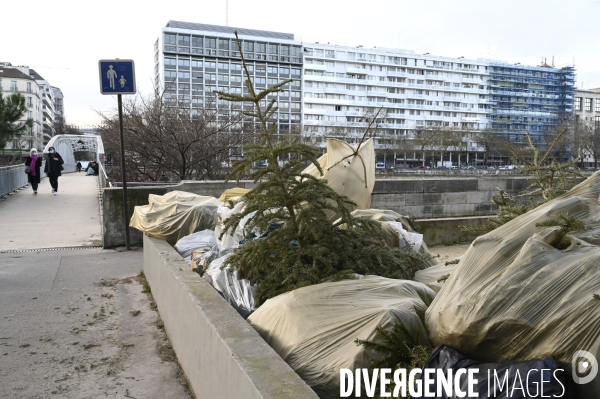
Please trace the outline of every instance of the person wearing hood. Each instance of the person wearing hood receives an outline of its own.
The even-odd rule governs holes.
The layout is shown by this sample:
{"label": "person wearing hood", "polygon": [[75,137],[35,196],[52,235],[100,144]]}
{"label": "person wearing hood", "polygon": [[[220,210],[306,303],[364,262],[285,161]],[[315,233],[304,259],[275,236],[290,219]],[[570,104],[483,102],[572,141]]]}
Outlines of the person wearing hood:
{"label": "person wearing hood", "polygon": [[37,191],[40,180],[40,170],[42,163],[42,157],[38,156],[36,148],[32,148],[30,152],[30,156],[26,160],[24,164],[30,168],[28,175],[28,181],[31,185],[34,195],[37,195]]}
{"label": "person wearing hood", "polygon": [[56,196],[58,193],[58,177],[61,176],[61,171],[63,170],[63,166],[64,162],[60,154],[56,151],[54,147],[50,147],[46,156],[46,160],[44,172],[48,176],[50,183],[52,187],[52,193]]}

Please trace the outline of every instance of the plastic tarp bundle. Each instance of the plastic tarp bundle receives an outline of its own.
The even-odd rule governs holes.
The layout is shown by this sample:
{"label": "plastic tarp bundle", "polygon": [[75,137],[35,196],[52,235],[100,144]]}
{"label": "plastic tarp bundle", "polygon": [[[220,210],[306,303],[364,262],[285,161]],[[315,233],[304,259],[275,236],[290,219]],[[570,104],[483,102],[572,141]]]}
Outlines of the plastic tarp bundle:
{"label": "plastic tarp bundle", "polygon": [[220,202],[225,202],[230,199],[243,196],[244,195],[251,190],[237,187],[233,187],[235,188],[228,189],[223,192],[219,198]]}
{"label": "plastic tarp bundle", "polygon": [[[489,361],[508,360],[526,360],[553,357],[571,373],[571,366],[574,356],[583,349],[600,360],[600,174],[596,173],[566,194],[526,213],[474,241],[440,291],[426,314],[426,322],[432,343],[448,345],[473,358]],[[583,220],[589,229],[570,236],[571,245],[561,251],[547,244],[554,239],[557,227],[535,227],[538,223],[555,218],[559,212]],[[577,385],[577,397],[600,398],[600,377],[585,385]]]}
{"label": "plastic tarp bundle", "polygon": [[[447,376],[448,370],[452,370],[452,377],[458,369],[479,369],[474,375],[478,382],[474,390],[478,398],[515,399],[530,398],[553,397],[566,399],[574,397],[568,388],[568,377],[558,364],[553,358],[539,359],[522,362],[507,361],[496,363],[482,363],[468,358],[452,348],[443,345],[435,348],[423,368],[428,369],[441,369]],[[428,392],[437,393],[439,388],[441,395],[432,396],[439,399],[454,399],[459,397],[455,386],[451,395],[447,395],[434,378],[433,383],[429,385]],[[466,375],[462,375],[460,379],[460,391],[467,392],[469,387]],[[424,398],[424,387],[422,395],[411,395],[411,398]]]}
{"label": "plastic tarp bundle", "polygon": [[400,322],[410,331],[418,330],[421,344],[430,345],[422,321],[424,313],[436,294],[423,284],[407,280],[397,280],[374,276],[367,276],[362,279],[325,283],[304,287],[269,299],[248,318],[249,322],[286,362],[313,388],[320,398],[340,398],[340,368],[351,369],[369,367],[370,359],[363,346],[356,345],[355,338],[373,340],[376,336],[376,327],[381,326],[386,329],[392,329],[393,325]]}
{"label": "plastic tarp bundle", "polygon": [[219,207],[217,212],[218,218],[217,224],[215,228],[215,232],[217,239],[217,244],[221,252],[224,251],[233,250],[238,248],[239,244],[245,237],[244,229],[248,221],[253,217],[256,212],[253,212],[243,218],[234,231],[230,230],[225,233],[221,238],[219,238],[224,230],[224,224],[228,218],[243,211],[244,207],[246,206],[245,202],[238,202],[233,208],[223,205]]}
{"label": "plastic tarp bundle", "polygon": [[203,196],[181,191],[174,191],[161,196],[153,194],[149,194],[149,205],[136,206],[129,225],[153,237],[163,239],[173,245],[180,239],[195,232],[207,229],[214,229],[217,222],[217,208],[223,204],[214,197]]}
{"label": "plastic tarp bundle", "polygon": [[256,309],[255,304],[254,297],[257,287],[250,284],[249,280],[239,279],[237,270],[231,271],[230,266],[222,267],[227,259],[232,254],[228,254],[212,261],[202,277],[211,284],[238,312],[242,317],[246,318]]}
{"label": "plastic tarp bundle", "polygon": [[320,165],[324,173],[322,177],[316,166],[311,164],[302,173],[310,174],[318,178],[326,179],[330,187],[339,194],[345,195],[351,200],[356,203],[356,209],[369,209],[371,202],[371,194],[373,190],[375,182],[375,155],[373,142],[371,138],[362,143],[356,156],[352,156],[341,161],[345,157],[351,155],[356,152],[358,145],[353,146],[345,142],[335,139],[327,139],[327,152],[318,159]]}
{"label": "plastic tarp bundle", "polygon": [[449,276],[455,269],[455,265],[446,265],[442,263],[425,269],[416,271],[414,278],[415,281],[423,283],[436,292],[440,292],[441,288]]}
{"label": "plastic tarp bundle", "polygon": [[203,230],[184,237],[177,242],[174,247],[186,262],[190,263],[192,251],[199,250],[210,250],[217,242],[214,230]]}
{"label": "plastic tarp bundle", "polygon": [[433,259],[423,239],[423,235],[414,231],[406,217],[390,210],[366,209],[357,209],[352,212],[352,215],[359,218],[367,218],[381,222],[384,240],[389,247],[397,247],[403,249],[411,249],[416,253],[422,256],[430,266],[435,265],[435,259]]}

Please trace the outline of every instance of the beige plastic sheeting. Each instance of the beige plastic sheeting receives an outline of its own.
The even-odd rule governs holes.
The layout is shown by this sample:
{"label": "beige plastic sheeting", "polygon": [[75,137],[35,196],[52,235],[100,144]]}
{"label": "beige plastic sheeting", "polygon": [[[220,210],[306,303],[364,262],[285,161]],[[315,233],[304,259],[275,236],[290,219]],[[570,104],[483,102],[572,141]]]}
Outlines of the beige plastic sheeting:
{"label": "beige plastic sheeting", "polygon": [[412,248],[414,252],[421,255],[431,267],[436,263],[423,239],[423,235],[416,232],[410,225],[406,217],[390,210],[368,209],[357,209],[352,212],[352,215],[358,218],[366,218],[381,222],[384,240],[389,247]]}
{"label": "beige plastic sheeting", "polygon": [[356,152],[358,145],[353,146],[345,142],[335,139],[327,139],[327,152],[318,159],[325,175],[321,176],[316,166],[311,164],[302,172],[327,180],[330,187],[339,194],[345,195],[350,199],[357,204],[356,209],[369,209],[371,202],[371,194],[373,190],[375,182],[375,155],[373,141],[369,139],[362,143],[357,155],[345,159],[341,161],[343,158]]}
{"label": "beige plastic sheeting", "polygon": [[[577,351],[584,350],[600,359],[600,199],[600,176],[598,172],[564,195],[543,205],[476,239],[441,289],[426,314],[426,322],[433,345],[446,344],[473,358],[486,361],[535,359],[554,356],[570,374],[573,357]],[[571,216],[584,220],[589,230],[575,234],[568,249],[559,250],[548,245],[554,236],[555,227],[536,227],[536,223],[548,220],[556,216],[558,212],[567,213]],[[600,398],[600,374],[588,385],[577,385],[577,397]]]}
{"label": "beige plastic sheeting", "polygon": [[163,239],[173,245],[181,238],[198,231],[215,228],[217,221],[217,208],[223,204],[214,197],[203,196],[181,191],[174,191],[161,196],[153,194],[149,194],[149,205],[136,206],[129,225],[153,237]]}
{"label": "beige plastic sheeting", "polygon": [[436,292],[440,291],[448,276],[454,271],[456,265],[446,265],[443,263],[425,269],[416,271],[414,278],[415,281],[423,283]]}
{"label": "beige plastic sheeting", "polygon": [[233,187],[235,188],[228,189],[223,192],[219,198],[220,201],[224,203],[228,200],[231,199],[245,195],[246,193],[250,191],[250,189],[248,189],[237,187]]}
{"label": "beige plastic sheeting", "polygon": [[374,276],[367,276],[359,280],[347,280],[304,287],[269,299],[248,318],[249,322],[286,362],[313,388],[320,398],[339,398],[340,368],[351,369],[369,367],[370,361],[363,346],[357,346],[354,342],[356,338],[373,340],[376,335],[376,327],[383,326],[387,329],[400,322],[411,331],[419,330],[421,344],[430,345],[422,321],[424,313],[436,294],[423,284],[407,280],[397,280]]}

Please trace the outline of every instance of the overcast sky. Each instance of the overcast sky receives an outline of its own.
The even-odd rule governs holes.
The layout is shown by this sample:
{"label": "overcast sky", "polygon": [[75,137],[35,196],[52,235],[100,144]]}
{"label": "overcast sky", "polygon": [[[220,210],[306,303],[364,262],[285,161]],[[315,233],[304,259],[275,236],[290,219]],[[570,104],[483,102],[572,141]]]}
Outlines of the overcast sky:
{"label": "overcast sky", "polygon": [[[550,62],[553,56],[556,67],[576,63],[578,87],[600,87],[600,0],[509,0],[499,1],[477,0],[355,0],[306,0],[294,1],[272,0],[229,0],[228,26],[293,33],[302,42],[328,42],[341,45],[398,48],[448,57],[486,58],[537,66],[544,56]],[[3,3],[0,27],[0,60],[32,67],[54,86],[60,87],[64,95],[67,123],[77,125],[94,125],[99,119],[95,111],[108,112],[116,108],[116,96],[104,96],[99,93],[98,60],[118,58],[135,60],[138,92],[148,96],[152,92],[153,45],[168,20],[175,20],[220,25],[226,25],[226,0],[116,1],[99,1],[29,0],[25,2],[13,1]]]}

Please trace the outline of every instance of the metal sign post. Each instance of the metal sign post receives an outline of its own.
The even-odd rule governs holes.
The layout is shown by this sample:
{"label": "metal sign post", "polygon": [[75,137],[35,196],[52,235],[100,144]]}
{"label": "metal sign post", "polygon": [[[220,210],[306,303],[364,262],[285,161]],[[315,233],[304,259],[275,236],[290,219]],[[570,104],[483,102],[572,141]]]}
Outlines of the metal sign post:
{"label": "metal sign post", "polygon": [[121,163],[123,191],[124,219],[126,238],[126,249],[130,249],[129,219],[128,204],[125,151],[122,106],[122,94],[136,94],[135,77],[135,69],[133,60],[122,60],[116,59],[114,60],[99,60],[100,84],[101,94],[106,95],[112,95],[116,94],[118,99],[118,107],[120,131],[121,149]]}

